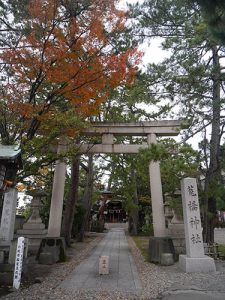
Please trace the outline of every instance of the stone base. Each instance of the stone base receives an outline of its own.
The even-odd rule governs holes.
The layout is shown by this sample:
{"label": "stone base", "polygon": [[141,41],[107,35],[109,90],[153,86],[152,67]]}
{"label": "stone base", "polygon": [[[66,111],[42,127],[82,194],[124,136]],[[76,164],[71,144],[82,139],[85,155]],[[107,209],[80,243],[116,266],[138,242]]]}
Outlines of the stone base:
{"label": "stone base", "polygon": [[202,257],[198,258],[192,258],[188,257],[185,255],[180,255],[179,258],[179,265],[182,270],[187,273],[204,273],[215,272],[216,270],[214,259],[207,256]]}
{"label": "stone base", "polygon": [[53,257],[52,253],[44,252],[42,253],[40,253],[39,258],[39,264],[50,265],[54,264],[55,263],[54,256]]}
{"label": "stone base", "polygon": [[[23,227],[25,227],[22,229],[17,231],[17,236],[23,236],[27,238],[28,238],[28,251],[29,255],[34,255],[36,256],[40,246],[42,239],[46,237],[47,233],[47,230],[43,228],[44,224],[35,224],[36,228],[35,229],[34,225],[32,229],[32,224],[25,223]],[[29,224],[29,228],[27,228],[28,226]],[[26,224],[27,226],[27,227],[25,226]]]}
{"label": "stone base", "polygon": [[172,253],[162,253],[161,255],[161,259],[160,264],[164,266],[166,266],[173,265],[174,263],[174,258]]}
{"label": "stone base", "polygon": [[[36,258],[39,262],[39,263],[43,263],[43,258],[45,262],[45,258],[43,257],[47,256],[46,261],[53,263],[60,262],[64,262],[66,259],[65,242],[64,238],[60,237],[56,238],[57,237],[50,238],[52,237],[47,237],[43,239],[42,240]],[[41,261],[40,258],[40,254],[41,256]]]}
{"label": "stone base", "polygon": [[152,262],[156,263],[160,263],[162,253],[172,253],[175,260],[175,252],[173,244],[172,239],[168,237],[150,237],[149,244],[149,261]]}

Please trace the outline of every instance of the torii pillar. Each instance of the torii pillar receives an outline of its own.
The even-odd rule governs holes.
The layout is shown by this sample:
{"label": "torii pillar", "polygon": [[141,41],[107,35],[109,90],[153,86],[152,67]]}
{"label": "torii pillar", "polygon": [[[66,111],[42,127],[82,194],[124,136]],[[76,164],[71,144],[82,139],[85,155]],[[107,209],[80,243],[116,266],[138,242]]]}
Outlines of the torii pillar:
{"label": "torii pillar", "polygon": [[[173,244],[172,239],[167,236],[167,231],[165,223],[165,217],[164,208],[162,187],[160,169],[160,161],[150,161],[149,166],[150,185],[152,206],[153,225],[154,237],[150,237],[149,244],[149,261],[154,262],[160,263],[162,253],[172,253],[175,259],[175,250]],[[152,133],[147,135],[147,139],[148,145],[155,144],[157,143],[156,134]]]}
{"label": "torii pillar", "polygon": [[[52,195],[51,202],[49,219],[48,232],[47,236],[50,237],[60,237],[61,228],[62,216],[63,207],[64,189],[65,185],[66,169],[66,164],[63,158],[61,158],[56,161],[56,165],[54,175],[53,182]],[[58,154],[66,150],[66,143],[64,142],[60,142],[58,146],[57,153]]]}
{"label": "torii pillar", "polygon": [[[167,233],[166,231],[165,220],[163,197],[161,178],[160,169],[160,162],[158,161],[150,161],[149,166],[150,186],[151,194],[152,206],[153,224],[154,236],[157,237],[166,237]],[[152,133],[147,136],[147,139],[148,145],[155,144],[157,143],[156,138],[156,134]]]}
{"label": "torii pillar", "polygon": [[[40,247],[38,251],[36,259],[42,264],[51,264],[55,263],[59,261],[65,261],[65,241],[63,237],[60,238],[63,207],[64,192],[66,173],[66,164],[63,158],[59,158],[56,162],[55,171],[54,173],[53,184],[51,202],[49,218],[49,223],[48,228],[47,237],[43,238],[41,242]],[[63,152],[67,150],[67,143],[65,139],[61,139],[58,144],[57,153],[59,155]]]}

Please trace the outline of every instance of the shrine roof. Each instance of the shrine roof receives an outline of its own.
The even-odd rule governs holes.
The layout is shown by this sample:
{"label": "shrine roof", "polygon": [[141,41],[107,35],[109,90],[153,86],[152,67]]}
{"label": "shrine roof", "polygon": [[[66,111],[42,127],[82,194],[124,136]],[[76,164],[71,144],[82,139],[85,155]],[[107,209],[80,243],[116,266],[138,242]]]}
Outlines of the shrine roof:
{"label": "shrine roof", "polygon": [[5,160],[14,160],[20,156],[21,154],[21,149],[17,147],[19,146],[17,145],[1,145],[0,143],[0,159]]}

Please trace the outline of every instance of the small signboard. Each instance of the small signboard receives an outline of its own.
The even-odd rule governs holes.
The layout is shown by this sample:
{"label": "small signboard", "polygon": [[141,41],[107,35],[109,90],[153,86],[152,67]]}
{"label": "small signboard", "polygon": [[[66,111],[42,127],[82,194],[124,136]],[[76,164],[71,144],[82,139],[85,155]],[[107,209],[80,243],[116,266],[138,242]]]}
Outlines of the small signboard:
{"label": "small signboard", "polygon": [[13,288],[18,289],[19,289],[21,280],[22,267],[23,261],[24,245],[24,241],[25,241],[24,237],[19,237],[18,240],[16,253],[15,262],[14,275],[13,284]]}
{"label": "small signboard", "polygon": [[109,256],[100,256],[99,261],[99,275],[104,275],[109,274]]}

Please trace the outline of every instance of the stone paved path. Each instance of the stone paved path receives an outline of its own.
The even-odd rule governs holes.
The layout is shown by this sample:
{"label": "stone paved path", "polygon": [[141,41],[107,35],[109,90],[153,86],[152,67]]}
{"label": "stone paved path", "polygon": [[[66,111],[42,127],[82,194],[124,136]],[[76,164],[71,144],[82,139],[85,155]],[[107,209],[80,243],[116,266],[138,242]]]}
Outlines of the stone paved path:
{"label": "stone paved path", "polygon": [[[62,283],[60,286],[62,289],[71,290],[71,292],[79,290],[102,291],[107,291],[111,290],[116,291],[135,291],[141,289],[141,284],[138,273],[128,246],[124,230],[123,228],[111,228],[106,236],[93,251],[91,255],[78,266],[75,271],[70,274]],[[109,255],[109,275],[99,275],[98,272],[99,257],[102,255]]]}

